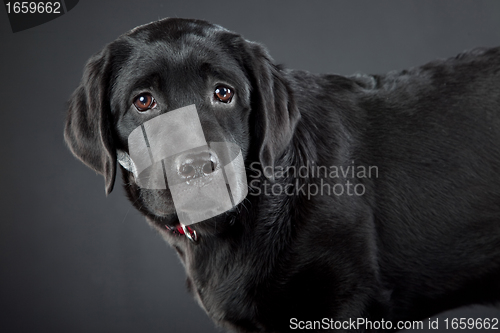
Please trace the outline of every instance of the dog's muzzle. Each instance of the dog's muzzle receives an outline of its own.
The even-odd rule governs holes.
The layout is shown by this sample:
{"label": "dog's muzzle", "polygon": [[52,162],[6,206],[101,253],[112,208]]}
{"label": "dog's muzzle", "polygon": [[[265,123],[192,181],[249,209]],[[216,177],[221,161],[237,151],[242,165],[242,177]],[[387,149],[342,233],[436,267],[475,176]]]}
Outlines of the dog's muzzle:
{"label": "dog's muzzle", "polygon": [[132,131],[128,138],[129,153],[118,151],[118,162],[127,170],[134,174],[137,185],[144,189],[170,189],[176,211],[181,224],[186,225],[197,223],[228,211],[244,200],[248,192],[245,169],[241,149],[237,144],[228,142],[206,142],[203,130],[195,104],[162,114],[152,119]]}

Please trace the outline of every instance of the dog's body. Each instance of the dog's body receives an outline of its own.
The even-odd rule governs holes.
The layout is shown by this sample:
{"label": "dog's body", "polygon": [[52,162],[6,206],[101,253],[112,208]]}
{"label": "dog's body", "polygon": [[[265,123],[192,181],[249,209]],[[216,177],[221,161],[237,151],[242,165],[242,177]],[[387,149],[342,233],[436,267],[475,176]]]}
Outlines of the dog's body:
{"label": "dog's body", "polygon": [[[65,138],[75,155],[105,176],[107,193],[113,188],[117,150],[128,151],[127,138],[133,129],[154,116],[190,104],[197,104],[202,122],[214,117],[220,125],[212,130],[238,144],[243,151],[250,189],[246,201],[230,212],[192,226],[199,238],[196,243],[171,230],[179,223],[168,191],[140,189],[135,183],[133,174],[122,168],[126,192],[133,203],[178,252],[186,268],[189,288],[209,315],[220,325],[242,332],[281,332],[290,330],[291,318],[302,320],[346,320],[360,318],[393,320],[420,319],[463,304],[495,302],[500,299],[500,48],[469,51],[451,59],[433,62],[418,68],[382,76],[360,76],[317,75],[274,67],[265,50],[233,33],[202,21],[169,19],[142,26],[119,38],[89,61],[82,84],[72,97]],[[315,166],[335,167],[376,167],[376,174],[369,176],[348,173],[341,177],[275,173],[285,167]],[[143,114],[132,108],[132,96],[146,90],[155,97],[159,106]],[[222,81],[236,91],[234,100],[226,104],[212,100],[211,89]],[[344,185],[349,181],[352,194],[311,195],[311,190]],[[356,185],[365,190],[360,196],[352,192]],[[286,194],[271,189],[290,189]]]}

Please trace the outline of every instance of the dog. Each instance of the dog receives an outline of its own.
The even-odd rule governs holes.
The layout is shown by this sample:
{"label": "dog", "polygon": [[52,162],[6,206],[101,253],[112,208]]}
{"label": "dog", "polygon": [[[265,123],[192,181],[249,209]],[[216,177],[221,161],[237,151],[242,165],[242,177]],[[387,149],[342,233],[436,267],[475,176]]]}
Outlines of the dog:
{"label": "dog", "polygon": [[[113,190],[116,170],[120,168],[127,197],[178,254],[186,270],[188,288],[200,305],[218,325],[234,332],[285,332],[300,328],[330,331],[367,331],[384,330],[372,323],[392,322],[386,329],[397,330],[396,321],[419,320],[449,309],[473,303],[492,304],[500,299],[500,48],[481,48],[407,70],[390,72],[385,75],[320,75],[276,66],[265,47],[207,21],[172,18],[140,26],[119,37],[87,61],[81,83],[70,98],[64,139],[74,155],[104,177],[106,195]],[[245,199],[217,215],[189,225],[181,223],[170,188],[141,188],[131,159],[130,137],[133,130],[161,116],[190,105],[195,107],[207,141],[222,140],[238,146],[245,166],[246,187],[232,191]],[[196,167],[186,167],[193,173],[209,163],[214,171],[213,151]],[[175,171],[186,165],[173,163]]]}

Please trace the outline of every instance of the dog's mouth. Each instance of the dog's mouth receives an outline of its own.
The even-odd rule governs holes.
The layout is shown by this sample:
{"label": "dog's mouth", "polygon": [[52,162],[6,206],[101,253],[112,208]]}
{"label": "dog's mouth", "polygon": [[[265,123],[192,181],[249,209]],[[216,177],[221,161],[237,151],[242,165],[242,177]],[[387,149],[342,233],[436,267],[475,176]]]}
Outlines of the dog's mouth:
{"label": "dog's mouth", "polygon": [[175,226],[171,226],[165,225],[165,229],[177,235],[185,235],[187,230],[188,233],[192,233],[195,232],[193,228],[189,226],[185,226],[183,229],[183,226],[180,224],[176,224]]}
{"label": "dog's mouth", "polygon": [[[228,210],[219,210],[214,204],[214,200],[207,200],[199,203],[199,210],[195,212],[191,211],[189,213],[191,217],[197,213],[202,215],[205,214],[207,209],[212,209],[214,217],[199,223],[187,225],[183,224],[179,218],[179,211],[173,214],[169,215],[169,217],[154,215],[156,216],[150,220],[164,233],[178,237],[180,239],[184,237],[195,243],[199,242],[201,237],[204,235],[216,235],[226,230],[224,226],[228,216],[233,216],[240,213],[241,209],[240,204]],[[224,214],[225,218],[222,220],[216,220]]]}
{"label": "dog's mouth", "polygon": [[176,208],[178,218],[181,223],[186,225],[193,224],[191,222],[197,223],[219,215],[232,208],[227,205],[223,205],[218,201],[215,200],[218,198],[210,198],[206,196],[201,197],[196,200],[192,200],[188,202],[184,202]]}
{"label": "dog's mouth", "polygon": [[186,236],[186,232],[192,236],[198,238],[195,229],[198,229],[193,226],[183,225],[179,219],[176,213],[161,215],[154,214],[149,213],[147,219],[152,223],[158,228],[160,232],[176,236]]}
{"label": "dog's mouth", "polygon": [[220,206],[220,204],[216,201],[206,197],[202,198],[199,198],[201,199],[183,205],[177,209],[177,213],[198,213],[216,211],[218,206]]}

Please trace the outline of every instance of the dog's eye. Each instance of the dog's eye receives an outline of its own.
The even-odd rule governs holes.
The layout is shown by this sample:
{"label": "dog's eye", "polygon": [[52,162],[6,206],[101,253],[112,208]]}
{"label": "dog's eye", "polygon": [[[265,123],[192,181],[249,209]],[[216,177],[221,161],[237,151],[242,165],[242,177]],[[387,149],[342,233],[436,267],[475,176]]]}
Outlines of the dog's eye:
{"label": "dog's eye", "polygon": [[138,111],[143,112],[148,110],[154,108],[157,104],[155,100],[151,94],[147,93],[143,93],[139,95],[134,99],[133,103],[135,107]]}
{"label": "dog's eye", "polygon": [[215,98],[221,102],[226,103],[230,103],[234,94],[233,90],[230,88],[225,86],[219,85],[221,86],[217,86],[214,92],[214,94]]}

